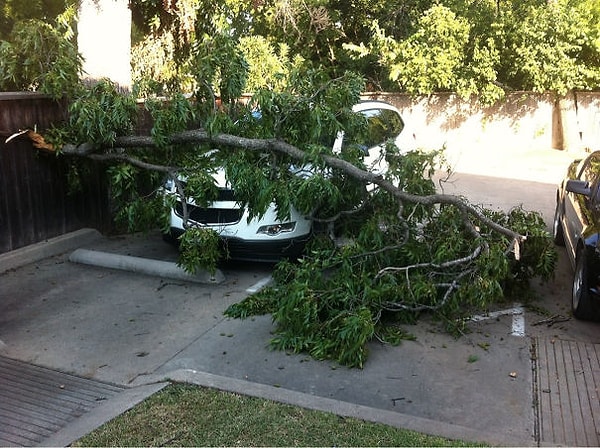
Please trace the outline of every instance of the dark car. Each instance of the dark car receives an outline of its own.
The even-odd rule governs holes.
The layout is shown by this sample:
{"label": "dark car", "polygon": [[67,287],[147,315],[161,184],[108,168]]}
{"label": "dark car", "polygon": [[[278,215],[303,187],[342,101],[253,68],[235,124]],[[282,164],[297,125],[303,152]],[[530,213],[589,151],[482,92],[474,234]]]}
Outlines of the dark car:
{"label": "dark car", "polygon": [[600,151],[592,153],[583,160],[576,160],[569,166],[566,177],[561,183],[557,191],[556,200],[556,208],[553,223],[553,233],[555,244],[566,246],[566,250],[574,271],[572,290],[572,311],[575,318],[590,320],[598,320],[600,305]]}

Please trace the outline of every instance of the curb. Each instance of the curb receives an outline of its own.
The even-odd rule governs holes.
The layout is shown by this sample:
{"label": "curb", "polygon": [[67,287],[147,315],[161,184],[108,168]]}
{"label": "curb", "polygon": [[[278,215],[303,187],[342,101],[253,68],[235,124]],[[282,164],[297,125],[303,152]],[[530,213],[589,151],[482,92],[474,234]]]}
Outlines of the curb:
{"label": "curb", "polygon": [[89,228],[82,229],[27,246],[15,250],[0,254],[0,274],[9,270],[18,268],[28,264],[34,263],[43,259],[64,253],[77,248],[82,245],[88,244],[100,239],[102,236],[97,230]]}
{"label": "curb", "polygon": [[79,248],[98,241],[103,238],[102,234],[95,229],[85,228],[1,254],[0,255],[0,274],[41,260],[68,252],[73,251],[69,258],[71,262],[121,270],[125,270],[131,272],[199,283],[212,284],[221,284],[225,279],[224,274],[218,269],[213,275],[203,270],[194,275],[186,272],[175,263],[83,249]]}
{"label": "curb", "polygon": [[49,437],[41,442],[40,446],[59,447],[67,447],[79,439],[111,420],[127,411],[168,385],[168,382],[159,383],[141,386],[126,390],[78,418]]}
{"label": "curb", "polygon": [[69,256],[69,261],[77,263],[120,270],[178,280],[209,284],[219,284],[223,282],[225,278],[222,272],[217,269],[213,275],[206,271],[202,270],[196,274],[190,274],[177,265],[176,263],[104,252],[84,249],[77,249]]}
{"label": "curb", "polygon": [[452,439],[499,446],[510,446],[521,447],[535,444],[534,440],[517,440],[508,435],[483,432],[459,425],[431,420],[426,418],[384,410],[276,387],[189,369],[181,369],[165,374],[158,374],[138,377],[133,383],[139,385],[161,383],[168,381],[194,384],[200,386],[259,398],[313,410],[331,413],[344,417],[348,417],[436,436]]}

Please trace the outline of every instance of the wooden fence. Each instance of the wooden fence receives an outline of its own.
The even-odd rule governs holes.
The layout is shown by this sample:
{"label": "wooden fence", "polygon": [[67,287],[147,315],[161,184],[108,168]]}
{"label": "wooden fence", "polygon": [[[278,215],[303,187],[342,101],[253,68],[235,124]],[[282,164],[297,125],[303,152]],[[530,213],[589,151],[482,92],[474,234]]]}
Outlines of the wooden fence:
{"label": "wooden fence", "polygon": [[68,184],[69,159],[57,157],[54,153],[35,150],[29,138],[17,137],[6,143],[7,138],[23,128],[42,130],[65,119],[65,109],[63,105],[42,95],[31,93],[0,93],[0,254],[84,227],[93,227],[106,232],[110,227],[111,219],[108,210],[109,198],[102,173],[96,169],[87,170],[80,190],[71,191]]}

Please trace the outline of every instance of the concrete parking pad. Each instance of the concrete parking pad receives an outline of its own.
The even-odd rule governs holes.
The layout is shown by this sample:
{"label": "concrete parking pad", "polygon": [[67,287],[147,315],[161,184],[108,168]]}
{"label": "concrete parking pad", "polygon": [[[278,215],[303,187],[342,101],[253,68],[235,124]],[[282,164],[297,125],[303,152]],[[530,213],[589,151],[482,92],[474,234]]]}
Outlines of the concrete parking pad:
{"label": "concrete parking pad", "polygon": [[[515,313],[515,303],[509,303],[468,324],[472,332],[456,339],[446,334],[436,322],[421,321],[418,326],[404,328],[416,336],[416,341],[406,341],[396,348],[373,342],[365,369],[348,369],[331,362],[318,362],[306,355],[271,351],[268,344],[274,328],[269,315],[241,321],[224,318],[223,311],[269,281],[271,266],[224,266],[222,284],[198,284],[68,262],[69,250],[0,272],[0,343],[2,356],[98,381],[117,384],[129,390],[161,384],[166,379],[181,380],[358,417],[428,433],[502,445],[597,445],[598,407],[600,324],[573,320],[569,313],[570,280],[572,275],[565,254],[561,252],[556,277],[544,284],[534,281],[533,286],[541,298],[534,308]],[[554,185],[549,182],[505,182],[501,177],[459,176],[451,187],[461,194],[474,190],[476,204],[491,201],[498,206],[522,203],[538,207],[547,219],[552,210]],[[153,234],[142,237],[103,238],[80,245],[86,249],[174,262],[177,253]],[[565,318],[546,323],[548,315],[558,315]],[[501,194],[503,203],[492,199]]]}
{"label": "concrete parking pad", "polygon": [[[494,329],[486,322],[486,333],[455,341],[433,324],[424,324],[406,329],[418,337],[395,348],[372,342],[370,359],[364,369],[349,369],[332,362],[318,362],[303,354],[296,355],[271,350],[268,345],[273,326],[269,315],[241,321],[225,318],[222,313],[229,305],[239,301],[268,280],[271,266],[235,266],[223,269],[225,280],[222,284],[198,284],[69,262],[65,253],[0,274],[0,338],[4,343],[3,355],[9,358],[67,372],[90,379],[130,387],[142,386],[170,379],[174,372],[195,371],[228,379],[233,384],[247,383],[247,390],[262,388],[303,398],[302,403],[329,399],[341,411],[350,405],[371,409],[370,418],[390,420],[390,415],[398,415],[397,422],[409,421],[421,432],[451,436],[461,434],[474,440],[513,445],[533,444],[529,344],[527,338],[510,337],[510,331],[494,322]],[[169,260],[175,255],[172,248],[153,236],[102,239],[85,248],[134,256],[146,253],[151,257]],[[479,337],[493,343],[487,352],[477,345]],[[494,412],[489,412],[490,399],[494,401]],[[512,370],[520,373],[515,379],[509,375]],[[475,354],[477,362],[468,361]]]}

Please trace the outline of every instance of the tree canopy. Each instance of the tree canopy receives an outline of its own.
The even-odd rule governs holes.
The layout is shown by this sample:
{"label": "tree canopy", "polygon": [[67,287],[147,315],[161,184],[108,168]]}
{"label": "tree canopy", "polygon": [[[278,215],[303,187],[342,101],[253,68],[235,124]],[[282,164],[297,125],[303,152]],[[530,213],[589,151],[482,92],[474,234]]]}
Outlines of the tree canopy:
{"label": "tree canopy", "polygon": [[[475,94],[487,103],[499,100],[507,90],[553,91],[561,95],[572,89],[597,89],[600,82],[600,53],[599,4],[593,0],[480,0],[475,2],[462,0],[443,0],[435,3],[419,0],[349,1],[327,0],[222,0],[205,5],[202,0],[181,1],[167,11],[157,1],[131,1],[139,26],[148,31],[147,23],[152,23],[153,38],[168,39],[176,61],[188,59],[195,48],[189,39],[201,42],[207,34],[210,39],[223,33],[238,43],[252,70],[259,70],[261,58],[248,50],[246,39],[263,42],[261,55],[280,62],[272,66],[273,73],[285,72],[280,65],[289,64],[290,54],[297,64],[322,68],[335,78],[348,69],[364,74],[370,89],[426,94],[438,91],[454,91],[466,97]],[[195,28],[191,26],[194,10],[197,18]],[[266,85],[249,85],[250,91]]]}
{"label": "tree canopy", "polygon": [[[51,2],[47,5],[41,1],[31,3],[31,9],[20,9],[21,2],[6,2],[2,10],[5,14],[0,35],[0,91],[38,91],[49,94],[57,98],[72,95],[80,86],[80,76],[82,61],[75,44],[73,27],[76,10],[72,4],[55,16],[51,15],[58,12],[66,3]],[[6,32],[6,40],[1,39]],[[43,9],[48,6],[48,10]]]}
{"label": "tree canopy", "polygon": [[17,22],[25,20],[35,19],[50,23],[72,6],[76,4],[76,0],[32,0],[27,2],[20,0],[0,0],[0,39],[8,39],[12,29]]}
{"label": "tree canopy", "polygon": [[[239,64],[249,64],[244,86],[248,93],[264,87],[284,89],[286,76],[293,67],[317,67],[335,78],[348,70],[361,73],[367,81],[367,89],[427,94],[438,91],[453,91],[467,97],[476,93],[486,104],[501,99],[507,90],[552,91],[560,95],[574,89],[597,89],[600,83],[600,5],[594,0],[441,0],[434,3],[423,0],[216,0],[182,0],[175,2],[156,0],[130,0],[133,22],[133,77],[144,96],[176,90],[190,92],[195,90],[200,79],[218,94],[221,78],[247,72]],[[13,28],[22,21],[29,21],[28,35],[35,36],[32,21],[41,30],[41,22],[52,25],[65,9],[76,5],[75,0],[39,0],[26,3],[10,0],[1,0],[0,5],[0,37],[3,47],[13,46],[0,81],[0,88],[6,90],[24,86],[12,72],[40,63],[40,47],[19,45],[20,30]],[[196,58],[204,58],[205,68],[202,73],[192,73]],[[223,61],[210,60],[223,54],[223,46],[230,46]],[[45,59],[58,61],[59,55],[51,51]],[[42,53],[59,43],[51,38]],[[64,26],[53,26],[54,31],[64,35]],[[45,84],[29,81],[29,89]]]}

